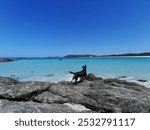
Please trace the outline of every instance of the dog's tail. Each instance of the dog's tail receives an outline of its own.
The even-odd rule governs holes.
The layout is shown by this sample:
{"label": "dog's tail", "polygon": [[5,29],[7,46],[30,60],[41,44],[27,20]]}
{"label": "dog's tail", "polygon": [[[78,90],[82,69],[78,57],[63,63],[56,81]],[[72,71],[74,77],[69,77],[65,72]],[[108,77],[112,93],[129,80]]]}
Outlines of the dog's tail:
{"label": "dog's tail", "polygon": [[74,74],[74,72],[70,71],[69,72],[69,73]]}

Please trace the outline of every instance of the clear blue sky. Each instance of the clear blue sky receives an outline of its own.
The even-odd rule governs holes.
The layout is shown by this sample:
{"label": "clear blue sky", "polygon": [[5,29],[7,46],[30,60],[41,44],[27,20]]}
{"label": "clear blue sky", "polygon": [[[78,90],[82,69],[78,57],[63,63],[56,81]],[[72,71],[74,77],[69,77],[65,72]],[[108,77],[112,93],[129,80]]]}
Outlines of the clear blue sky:
{"label": "clear blue sky", "polygon": [[150,51],[150,0],[0,0],[0,57],[7,56],[63,56],[69,54],[113,54],[133,52],[146,52]]}

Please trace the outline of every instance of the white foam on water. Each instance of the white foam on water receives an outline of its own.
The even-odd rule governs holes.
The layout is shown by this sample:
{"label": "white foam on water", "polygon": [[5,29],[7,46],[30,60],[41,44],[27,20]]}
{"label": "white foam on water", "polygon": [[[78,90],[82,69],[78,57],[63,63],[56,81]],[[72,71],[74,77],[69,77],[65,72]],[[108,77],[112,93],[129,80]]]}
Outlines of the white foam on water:
{"label": "white foam on water", "polygon": [[63,75],[57,74],[53,76],[48,77],[50,76],[29,76],[25,78],[20,78],[20,81],[35,81],[48,82],[52,82],[56,83],[62,81],[71,81],[72,77],[73,76],[69,74]]}
{"label": "white foam on water", "polygon": [[134,82],[138,84],[142,85],[148,88],[150,88],[150,81],[142,82],[137,80],[136,78],[132,77],[128,77],[124,78],[120,78],[126,80],[129,82]]}
{"label": "white foam on water", "polygon": [[99,75],[96,77],[102,77],[103,79],[112,78],[116,78],[116,76],[112,74],[108,74],[106,75]]}
{"label": "white foam on water", "polygon": [[138,81],[139,77],[138,79],[134,77],[129,77],[121,78],[117,78],[119,77],[111,74],[107,74],[109,75],[105,75],[101,76],[103,75],[99,76],[103,78],[103,79],[112,78],[116,78],[121,80],[125,80],[129,82],[134,82],[140,85],[142,85],[148,88],[150,88],[150,80],[148,80],[145,82]]}
{"label": "white foam on water", "polygon": [[143,82],[139,81],[138,80],[137,78],[133,77],[117,78],[119,77],[112,75],[109,75],[101,77],[105,79],[110,78],[116,78],[121,80],[125,80],[129,82],[134,82],[140,85],[142,85],[148,88],[150,88],[150,81]]}
{"label": "white foam on water", "polygon": [[91,111],[91,110],[83,106],[83,105],[71,103],[65,103],[63,104],[78,112],[87,111]]}

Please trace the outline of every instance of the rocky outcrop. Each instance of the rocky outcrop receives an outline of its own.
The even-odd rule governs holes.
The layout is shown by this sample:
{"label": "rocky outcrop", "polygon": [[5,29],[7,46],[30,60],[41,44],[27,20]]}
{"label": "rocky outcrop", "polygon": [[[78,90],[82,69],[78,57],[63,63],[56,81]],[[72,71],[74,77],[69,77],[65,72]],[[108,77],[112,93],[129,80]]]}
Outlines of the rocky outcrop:
{"label": "rocky outcrop", "polygon": [[67,98],[63,98],[62,96],[56,95],[48,91],[44,92],[43,93],[38,95],[34,97],[34,101],[42,103],[50,103],[48,104],[55,103],[65,103],[71,101]]}
{"label": "rocky outcrop", "polygon": [[4,77],[0,77],[0,86],[1,84],[4,85],[10,85],[19,83],[19,82],[10,78]]}
{"label": "rocky outcrop", "polygon": [[42,113],[45,112],[50,113],[55,112],[88,112],[111,113],[115,113],[113,112],[122,113],[141,113],[146,112],[146,113],[150,112],[150,89],[133,82],[129,82],[125,80],[120,80],[115,78],[107,79],[97,78],[95,75],[95,78],[87,80],[76,85],[71,84],[70,82],[65,81],[57,83],[35,82],[19,82],[9,78],[4,77],[0,77],[0,112],[11,112],[15,113],[20,112],[24,113],[25,112],[31,113],[36,112]]}
{"label": "rocky outcrop", "polygon": [[[6,84],[2,82],[2,84],[0,81],[0,98],[4,99],[13,100],[22,101],[26,101],[30,99],[34,96],[39,94],[48,90],[50,85],[52,84],[49,83],[33,82],[20,83],[16,83],[16,81],[14,85],[13,83],[11,84]],[[1,82],[1,78],[0,80]]]}
{"label": "rocky outcrop", "polygon": [[0,100],[0,112],[3,113],[9,113],[7,112],[12,113],[69,113],[86,112],[91,112],[90,110],[86,109],[86,110],[84,109],[80,111],[79,111],[75,109],[70,108],[66,103],[66,105],[64,104],[53,104],[55,103],[50,104],[42,103],[43,104],[34,102],[31,101],[27,102],[16,102],[16,101],[14,102],[6,100]]}
{"label": "rocky outcrop", "polygon": [[93,73],[89,73],[86,78],[88,81],[101,80],[102,80],[104,79],[100,77],[96,77]]}

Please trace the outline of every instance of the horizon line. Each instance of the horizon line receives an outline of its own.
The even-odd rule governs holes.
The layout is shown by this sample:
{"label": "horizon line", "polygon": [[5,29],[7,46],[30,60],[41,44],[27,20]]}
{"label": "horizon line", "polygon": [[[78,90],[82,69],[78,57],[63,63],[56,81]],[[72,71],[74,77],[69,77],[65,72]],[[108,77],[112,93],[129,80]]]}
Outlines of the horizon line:
{"label": "horizon line", "polygon": [[122,53],[120,53],[116,54],[118,53],[112,54],[100,54],[102,55],[98,54],[68,54],[61,56],[0,56],[0,58],[62,58],[66,56],[70,56],[71,55],[76,56],[80,55],[81,56],[87,55],[96,56],[105,56],[118,55],[134,54],[138,54],[136,55],[141,54],[149,53],[150,55],[150,51],[148,52],[138,52],[140,53],[136,52]]}

